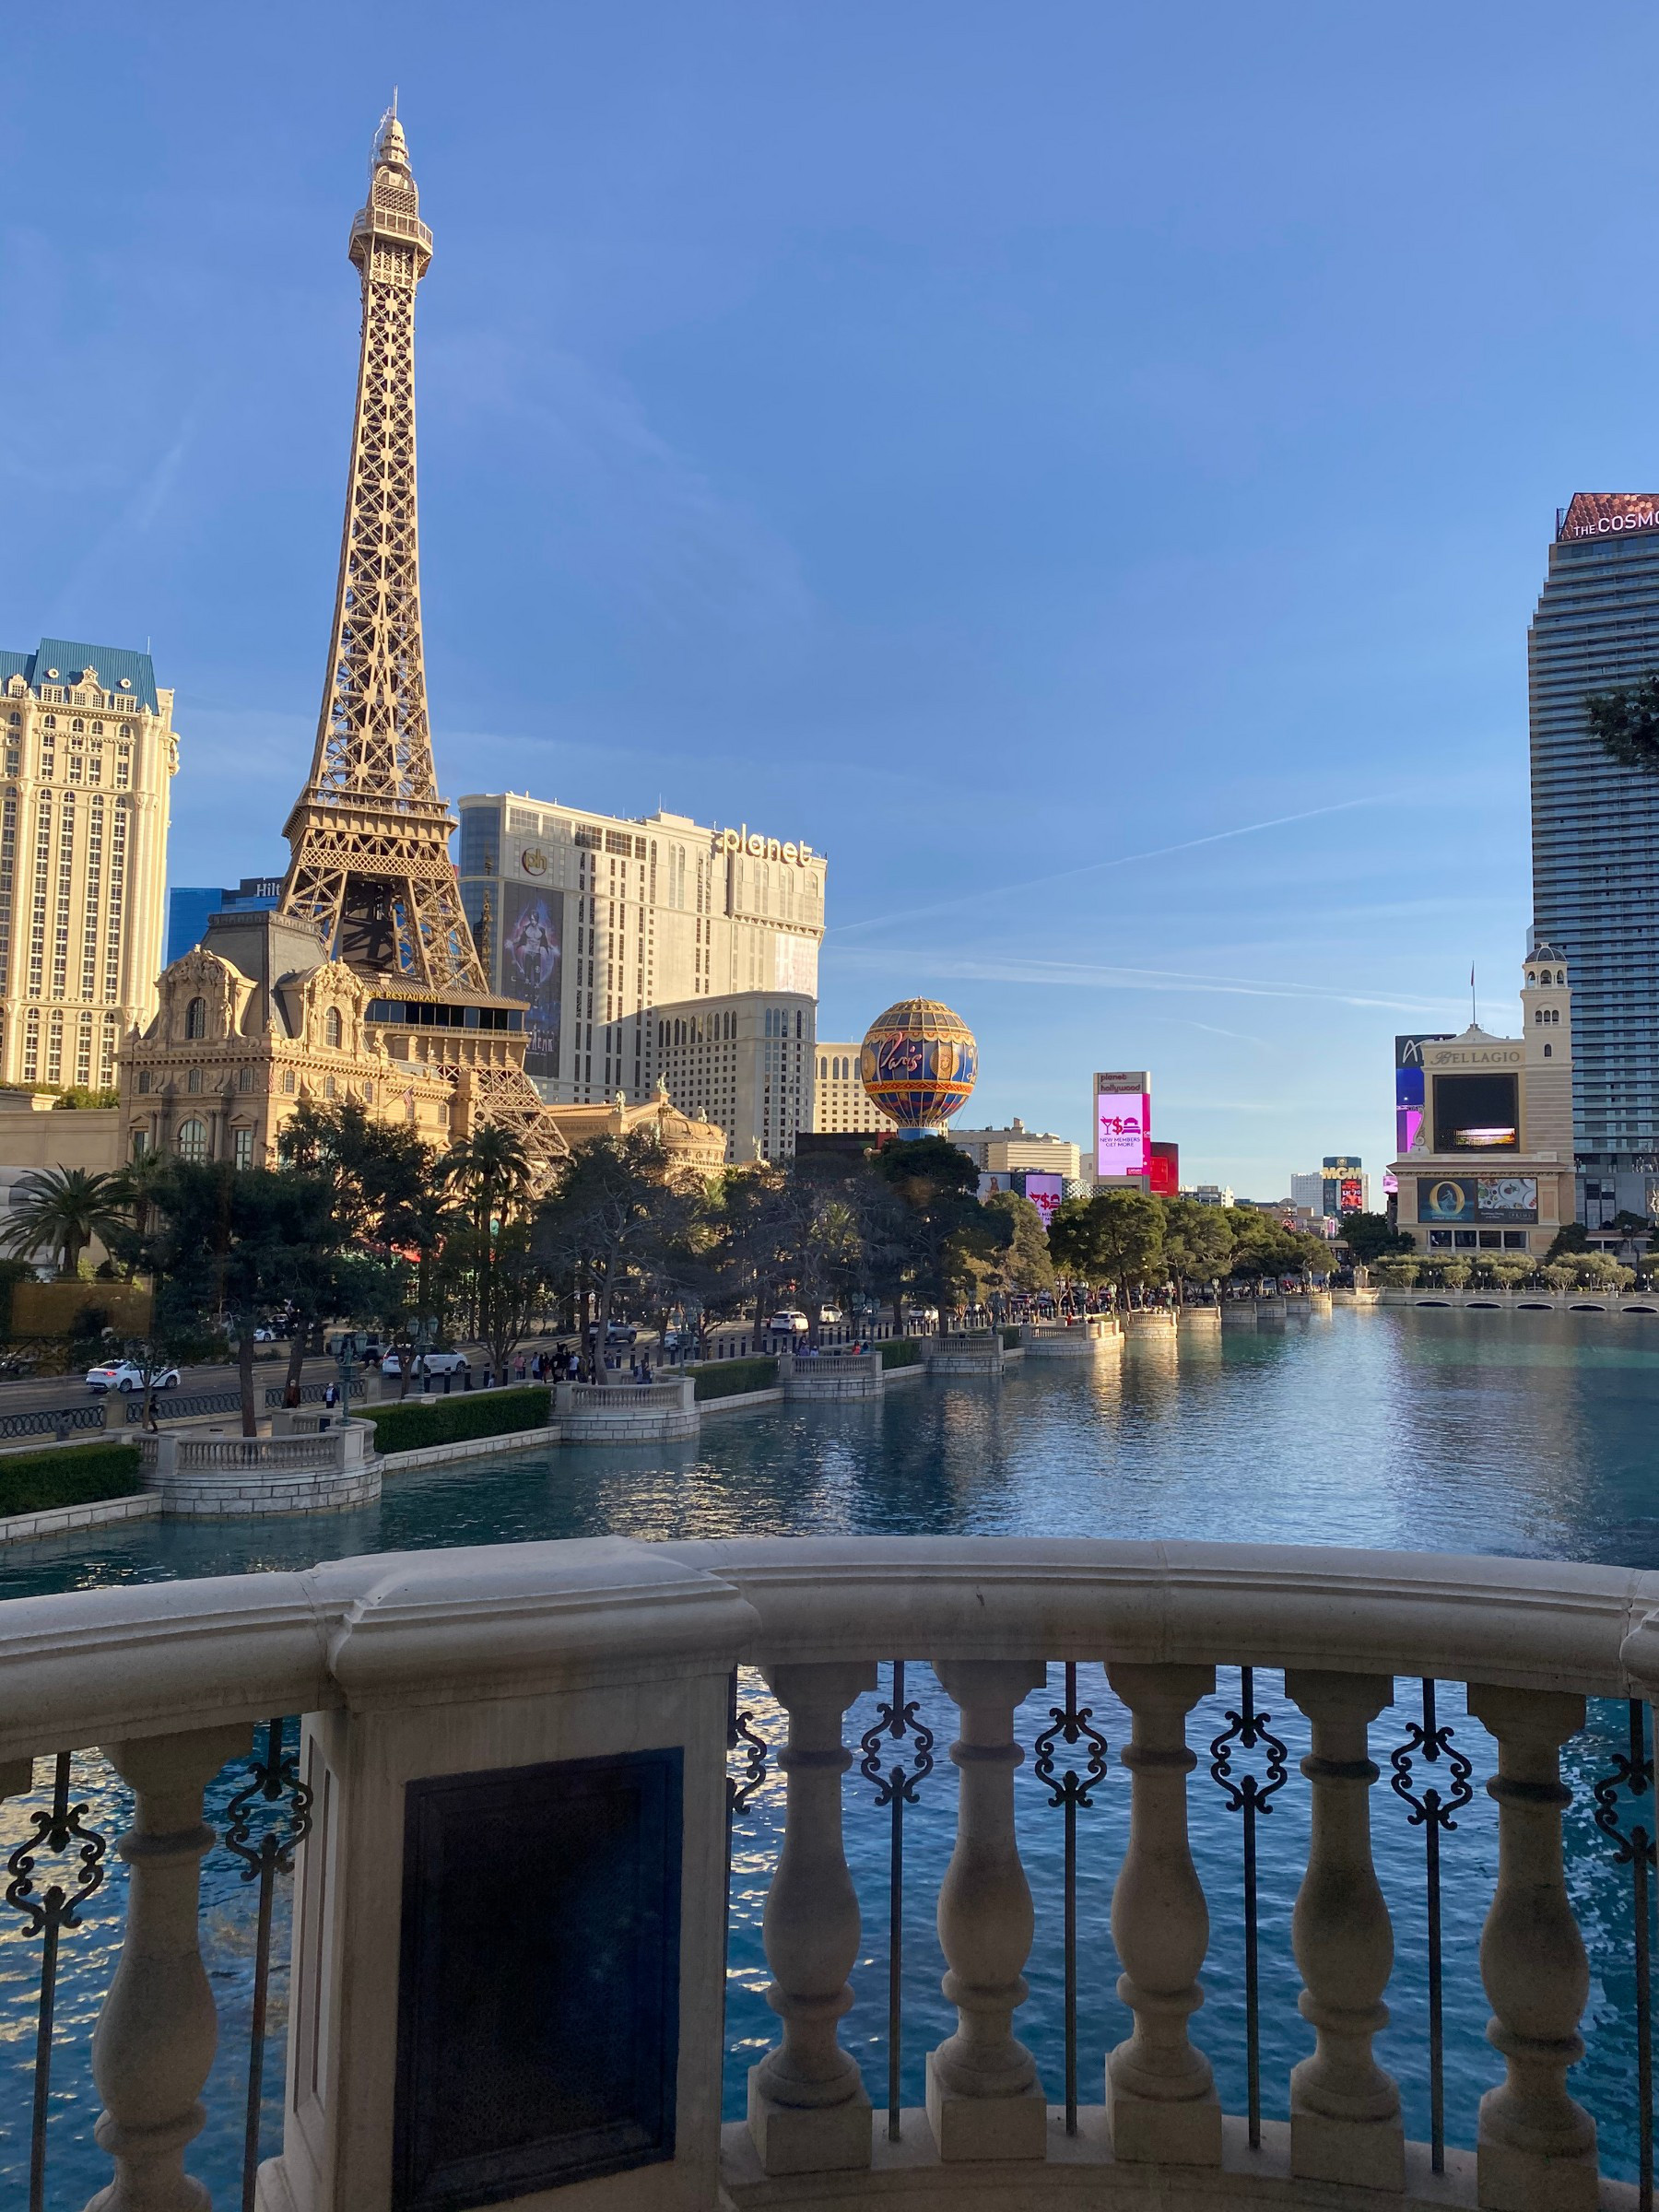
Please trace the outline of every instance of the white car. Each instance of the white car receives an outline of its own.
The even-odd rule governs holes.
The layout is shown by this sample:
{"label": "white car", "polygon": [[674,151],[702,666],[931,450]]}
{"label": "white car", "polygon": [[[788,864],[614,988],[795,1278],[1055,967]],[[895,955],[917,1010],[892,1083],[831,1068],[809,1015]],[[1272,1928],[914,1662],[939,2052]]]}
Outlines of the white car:
{"label": "white car", "polygon": [[[85,1378],[86,1385],[96,1392],[106,1392],[112,1389],[126,1394],[144,1389],[145,1372],[133,1361],[122,1360],[96,1366],[87,1371]],[[159,1390],[173,1389],[181,1382],[177,1368],[170,1368],[156,1373],[153,1386]]]}
{"label": "white car", "polygon": [[768,1333],[789,1335],[807,1335],[811,1326],[805,1312],[795,1309],[784,1309],[777,1312],[770,1318],[766,1325]]}
{"label": "white car", "polygon": [[[416,1356],[412,1370],[414,1376],[460,1375],[469,1372],[469,1362],[464,1353],[429,1351]],[[381,1360],[380,1371],[382,1376],[391,1379],[399,1379],[402,1374],[401,1356],[394,1350],[387,1350]]]}

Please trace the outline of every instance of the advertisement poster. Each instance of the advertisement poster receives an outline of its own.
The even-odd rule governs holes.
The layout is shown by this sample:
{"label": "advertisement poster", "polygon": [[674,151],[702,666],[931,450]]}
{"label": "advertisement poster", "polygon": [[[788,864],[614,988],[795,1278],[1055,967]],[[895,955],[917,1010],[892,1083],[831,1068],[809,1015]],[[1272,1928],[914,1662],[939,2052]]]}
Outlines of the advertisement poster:
{"label": "advertisement poster", "polygon": [[1356,1214],[1363,1210],[1364,1201],[1364,1186],[1361,1179],[1345,1179],[1341,1181],[1339,1194],[1339,1211],[1341,1215]]}
{"label": "advertisement poster", "polygon": [[1023,1194],[1028,1201],[1035,1206],[1042,1221],[1045,1233],[1051,1229],[1054,1216],[1063,1201],[1064,1194],[1063,1178],[1057,1173],[1027,1171],[1022,1177]]}
{"label": "advertisement poster", "polygon": [[533,1077],[556,1077],[559,1071],[562,933],[562,893],[511,882],[503,887],[500,988],[503,995],[525,1000],[526,1072]]}
{"label": "advertisement poster", "polygon": [[1179,1146],[1172,1142],[1149,1142],[1148,1148],[1149,1171],[1149,1190],[1152,1195],[1173,1197],[1179,1194]]}
{"label": "advertisement poster", "polygon": [[1418,1218],[1420,1222],[1524,1226],[1536,1225],[1537,1218],[1537,1179],[1524,1176],[1424,1177],[1418,1181]]}
{"label": "advertisement poster", "polygon": [[982,1203],[991,1195],[1010,1191],[1014,1189],[1014,1178],[1011,1172],[1005,1171],[982,1171],[978,1178],[977,1195]]}
{"label": "advertisement poster", "polygon": [[1096,1172],[1100,1179],[1140,1176],[1148,1173],[1148,1137],[1149,1099],[1147,1093],[1100,1093],[1096,1100]]}

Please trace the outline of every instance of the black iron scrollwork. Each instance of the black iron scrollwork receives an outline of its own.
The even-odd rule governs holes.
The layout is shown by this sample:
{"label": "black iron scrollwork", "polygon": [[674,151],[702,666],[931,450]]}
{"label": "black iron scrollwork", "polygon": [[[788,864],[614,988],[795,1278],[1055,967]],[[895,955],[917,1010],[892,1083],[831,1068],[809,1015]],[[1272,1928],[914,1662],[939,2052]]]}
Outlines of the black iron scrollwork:
{"label": "black iron scrollwork", "polygon": [[[1437,1723],[1433,1682],[1424,1683],[1424,1722],[1408,1725],[1406,1741],[1390,1754],[1391,1785],[1396,1796],[1413,1808],[1407,1824],[1416,1827],[1430,1823],[1441,1830],[1452,1831],[1458,1826],[1452,1815],[1473,1799],[1471,1760],[1454,1747],[1453,1728]],[[1413,1790],[1413,1759],[1419,1758],[1431,1764],[1444,1758],[1451,1787],[1444,1797],[1432,1783],[1418,1794]]]}
{"label": "black iron scrollwork", "polygon": [[[1211,1741],[1211,1776],[1225,1794],[1229,1812],[1253,1811],[1265,1815],[1272,1811],[1271,1800],[1288,1781],[1287,1746],[1271,1732],[1272,1714],[1254,1710],[1253,1669],[1242,1668],[1241,1675],[1241,1711],[1227,1709],[1224,1715],[1230,1726]],[[1233,1747],[1244,1751],[1260,1748],[1265,1753],[1264,1779],[1251,1771],[1235,1776]]]}
{"label": "black iron scrollwork", "polygon": [[[1211,1777],[1225,1794],[1227,1810],[1242,1814],[1247,2057],[1247,2138],[1252,2148],[1261,2147],[1259,1938],[1256,1821],[1273,1811],[1272,1800],[1288,1781],[1287,1747],[1271,1730],[1272,1714],[1256,1710],[1253,1667],[1240,1667],[1240,1709],[1224,1711],[1229,1726],[1211,1741]],[[1260,1777],[1253,1771],[1236,1771],[1237,1753],[1259,1750],[1265,1754],[1265,1773]]]}
{"label": "black iron scrollwork", "polygon": [[[1092,1803],[1092,1791],[1107,1774],[1107,1738],[1092,1725],[1093,1708],[1076,1705],[1076,1665],[1066,1665],[1066,1705],[1050,1708],[1051,1725],[1036,1737],[1033,1774],[1049,1788],[1051,1807],[1071,1805],[1087,1809]],[[1088,1746],[1082,1773],[1068,1766],[1063,1772],[1057,1771],[1057,1755],[1060,1743],[1068,1747]]]}
{"label": "black iron scrollwork", "polygon": [[[1427,1677],[1421,1681],[1422,1720],[1407,1725],[1406,1740],[1390,1754],[1391,1787],[1398,1798],[1411,1808],[1407,1825],[1422,1828],[1425,1835],[1430,2092],[1430,2167],[1437,2175],[1445,2171],[1442,1953],[1440,1837],[1458,1827],[1453,1815],[1473,1798],[1471,1760],[1454,1745],[1453,1729],[1438,1722],[1435,1681]],[[1420,1759],[1429,1767],[1444,1760],[1449,1787],[1444,1794],[1432,1781],[1414,1790],[1414,1761]]]}
{"label": "black iron scrollwork", "polygon": [[[5,1862],[9,1878],[4,1892],[4,1901],[24,1916],[23,1936],[41,1938],[42,1947],[33,2088],[29,2212],[41,2212],[44,2203],[46,2136],[59,1943],[62,1933],[80,1925],[79,1910],[104,1881],[107,1838],[86,1824],[87,1803],[70,1803],[72,1754],[65,1750],[55,1757],[52,1805],[30,1815],[32,1832],[15,1847]],[[74,1848],[76,1855],[73,1882],[48,1882],[42,1889],[37,1882],[42,1854],[63,1855]]]}
{"label": "black iron scrollwork", "polygon": [[[295,1853],[312,1829],[312,1791],[299,1774],[298,1751],[286,1748],[284,1721],[277,1717],[256,1732],[247,1782],[229,1800],[225,1846],[241,1863],[241,1879],[260,1884],[245,2114],[241,2212],[253,2212],[259,2157],[276,1877],[292,1873]],[[284,1806],[253,1841],[253,1815],[260,1805]]]}
{"label": "black iron scrollwork", "polygon": [[1653,2078],[1652,2034],[1652,1916],[1650,1870],[1655,1866],[1655,1838],[1651,1829],[1638,1822],[1626,1832],[1620,1823],[1619,1792],[1624,1791],[1639,1802],[1648,1797],[1654,1785],[1654,1762],[1648,1749],[1646,1711],[1641,1700],[1629,1700],[1629,1751],[1613,1757],[1612,1771],[1593,1784],[1595,1826],[1616,1845],[1615,1863],[1631,1867],[1632,1931],[1636,1984],[1639,2165],[1638,2212],[1652,2212],[1654,2190]]}
{"label": "black iron scrollwork", "polygon": [[[1065,2127],[1069,2136],[1077,2134],[1077,2009],[1078,1989],[1077,1888],[1077,1814],[1093,1806],[1093,1790],[1107,1775],[1107,1739],[1093,1724],[1093,1709],[1078,1703],[1077,1663],[1065,1663],[1065,1694],[1063,1705],[1050,1708],[1051,1724],[1036,1737],[1033,1774],[1049,1791],[1049,1806],[1064,1810],[1063,1930],[1065,1990]],[[1061,1746],[1086,1747],[1081,1771],[1069,1763],[1062,1771],[1058,1765]]]}
{"label": "black iron scrollwork", "polygon": [[727,1776],[728,1813],[733,1818],[743,1812],[766,1777],[769,1747],[766,1740],[752,1728],[753,1712],[737,1709],[737,1677],[735,1669],[729,1683],[727,1740],[728,1751],[742,1754],[736,1772]]}
{"label": "black iron scrollwork", "polygon": [[[920,1718],[919,1700],[904,1698],[904,1662],[893,1662],[894,1677],[891,1700],[877,1704],[876,1723],[859,1738],[863,1757],[858,1764],[861,1776],[876,1784],[875,1805],[879,1808],[891,1803],[897,1794],[908,1804],[917,1804],[917,1785],[933,1771],[935,1735]],[[902,1743],[908,1736],[915,1746],[913,1757],[908,1763],[900,1759],[884,1771],[882,1755],[884,1742]]]}

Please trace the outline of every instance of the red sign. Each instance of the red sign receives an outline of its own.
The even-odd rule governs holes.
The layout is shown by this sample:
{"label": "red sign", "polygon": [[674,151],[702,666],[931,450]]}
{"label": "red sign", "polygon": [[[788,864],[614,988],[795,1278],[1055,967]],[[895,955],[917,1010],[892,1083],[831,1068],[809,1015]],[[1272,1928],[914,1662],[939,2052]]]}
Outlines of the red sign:
{"label": "red sign", "polygon": [[1148,1189],[1152,1194],[1169,1197],[1177,1196],[1179,1190],[1179,1144],[1167,1141],[1152,1141],[1148,1147]]}
{"label": "red sign", "polygon": [[1358,1179],[1344,1179],[1340,1183],[1339,1210],[1342,1215],[1362,1212],[1364,1206],[1364,1191],[1362,1180]]}

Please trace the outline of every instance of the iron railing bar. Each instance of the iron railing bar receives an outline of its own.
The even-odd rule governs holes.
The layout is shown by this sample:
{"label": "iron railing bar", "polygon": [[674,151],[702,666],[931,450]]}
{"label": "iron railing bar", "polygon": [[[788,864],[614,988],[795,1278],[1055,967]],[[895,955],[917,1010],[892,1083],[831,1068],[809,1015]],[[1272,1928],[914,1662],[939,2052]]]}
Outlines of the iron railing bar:
{"label": "iron railing bar", "polygon": [[[1653,2143],[1650,1898],[1649,1868],[1653,1852],[1652,1839],[1638,1827],[1633,1836],[1632,1869],[1636,1982],[1639,2119],[1639,2212],[1653,2212],[1654,2167]],[[1644,1700],[1630,1700],[1630,1762],[1636,1787],[1653,1779],[1647,1750],[1647,1717]]]}
{"label": "iron railing bar", "polygon": [[[1441,1897],[1440,1857],[1440,1823],[1431,1814],[1425,1828],[1430,2091],[1431,2113],[1430,2167],[1434,2175],[1443,2174],[1445,2164],[1444,2058],[1442,1990]],[[1439,1737],[1434,1679],[1421,1678],[1424,1742],[1429,1759],[1437,1758]],[[1425,1795],[1438,1810],[1438,1791],[1430,1790]]]}
{"label": "iron railing bar", "polygon": [[[903,1813],[905,1791],[895,1787],[891,1800],[889,1865],[888,2136],[892,2144],[901,2139],[902,1958],[903,1950]],[[892,1666],[892,1709],[895,1715],[903,1715],[906,1663],[895,1658]]]}
{"label": "iron railing bar", "polygon": [[[1246,1791],[1243,1806],[1243,1876],[1245,1920],[1245,1977],[1247,2057],[1247,2116],[1249,2147],[1254,2151],[1262,2147],[1260,2071],[1258,1912],[1256,1821],[1257,1807],[1254,1790]],[[1245,1722],[1244,1742],[1253,1743],[1254,1727],[1253,1667],[1241,1667],[1241,1704]]]}
{"label": "iron railing bar", "polygon": [[[59,1924],[57,1913],[51,1913],[42,1929],[42,1954],[32,2102],[29,2180],[29,2212],[44,2212],[52,2044],[54,2025]],[[72,1753],[64,1750],[56,1756],[51,1836],[54,1840],[64,1833],[66,1822]]]}
{"label": "iron railing bar", "polygon": [[[1065,1801],[1064,1933],[1065,2076],[1065,2127],[1068,2137],[1077,2134],[1078,2028],[1077,2021],[1077,1793],[1068,1789]],[[1076,1662],[1067,1661],[1065,1669],[1065,1702],[1068,1715],[1077,1712]]]}

